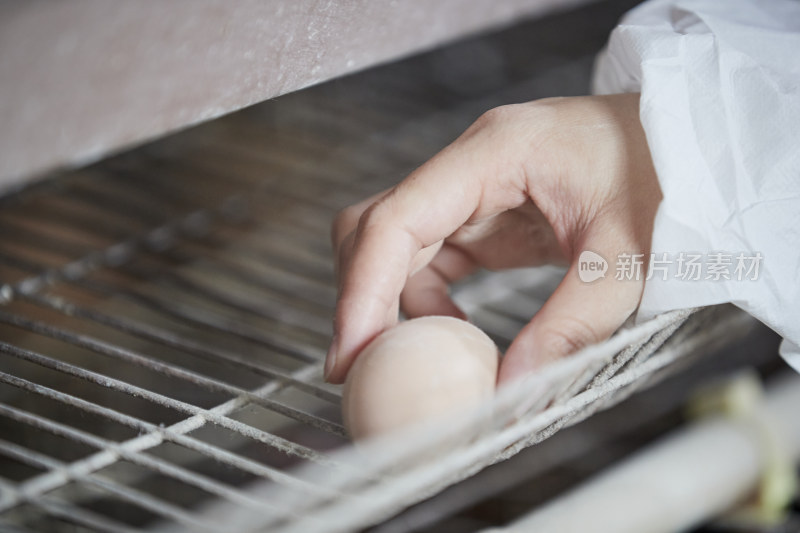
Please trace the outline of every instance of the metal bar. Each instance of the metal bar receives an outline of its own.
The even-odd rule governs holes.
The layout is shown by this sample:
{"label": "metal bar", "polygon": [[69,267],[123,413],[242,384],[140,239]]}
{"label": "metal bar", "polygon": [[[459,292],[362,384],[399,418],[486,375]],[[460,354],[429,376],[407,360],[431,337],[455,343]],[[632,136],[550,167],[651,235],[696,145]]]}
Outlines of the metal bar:
{"label": "metal bar", "polygon": [[282,382],[283,385],[289,385],[322,399],[338,405],[341,396],[328,389],[308,382],[296,379],[282,371],[242,357],[237,354],[210,347],[166,330],[128,319],[124,319],[70,303],[63,299],[45,295],[36,295],[20,294],[24,299],[41,306],[57,310],[67,315],[91,320],[129,334],[171,347],[211,361],[223,361],[234,366],[245,369]]}
{"label": "metal bar", "polygon": [[[6,520],[0,519],[0,530],[4,533],[30,533],[25,531],[16,526],[17,525],[12,524]],[[0,484],[0,488],[2,488],[2,484]]]}
{"label": "metal bar", "polygon": [[[181,289],[219,304],[277,322],[298,326],[326,337],[330,334],[330,310],[321,311],[316,315],[288,306],[284,303],[274,301],[268,298],[261,299],[257,302],[231,295],[226,292],[191,279],[187,275],[169,270],[159,269],[156,282],[165,281]],[[40,231],[24,228],[16,224],[6,222],[6,226],[13,227],[12,238],[21,239],[27,244],[29,239],[38,240],[40,245],[69,257],[85,257],[89,262],[80,266],[76,264],[72,266],[71,279],[77,279],[86,275],[87,265],[93,270],[97,268],[96,261],[104,259],[103,255],[87,246],[71,243],[67,240],[46,235]],[[117,268],[130,271],[152,282],[152,276],[129,262],[130,257],[142,246],[135,246],[134,242],[118,244],[135,247],[126,254],[126,260],[116,264]],[[163,235],[150,233],[160,241],[159,247],[163,247],[163,241],[167,241],[169,247],[172,243],[176,238],[175,231]],[[40,287],[41,281],[34,286]]]}
{"label": "metal bar", "polygon": [[[160,204],[170,206],[172,211],[179,209],[195,210],[197,207],[217,203],[220,192],[230,194],[245,190],[250,194],[254,184],[232,184],[231,182],[240,181],[235,173],[229,173],[224,179],[208,180],[201,174],[194,174],[190,177],[177,176],[162,167],[156,175],[150,168],[135,169],[129,164],[112,161],[107,161],[98,169],[105,179],[113,182],[114,189],[126,189],[149,203],[149,198],[157,198]],[[187,183],[191,179],[191,184]]]}
{"label": "metal bar", "polygon": [[[124,224],[117,224],[118,227],[129,227],[132,221],[140,225],[144,224],[140,231],[144,231],[148,227],[163,225],[164,221],[161,215],[164,211],[152,210],[152,205],[142,206],[129,206],[130,199],[120,195],[102,197],[102,202],[77,195],[69,195],[62,198],[71,202],[76,203],[84,209],[89,208],[95,211],[99,209],[108,209],[101,212],[105,221],[108,217],[126,220]],[[229,224],[240,224],[244,219],[241,212],[247,208],[243,207],[234,208],[223,205],[217,210],[221,220]],[[208,233],[203,233],[202,240],[192,243],[198,246],[204,246],[216,250],[225,250],[231,241],[219,239]],[[269,219],[270,227],[277,226],[283,231],[303,231],[305,226],[291,225],[280,220]],[[228,198],[229,203],[234,199],[239,203],[246,203],[239,196],[235,195]],[[318,229],[308,229],[315,235],[319,235]],[[259,216],[255,214],[247,217]],[[191,236],[197,236],[194,232]]]}
{"label": "metal bar", "polygon": [[[354,199],[359,199],[377,192],[374,179],[359,180],[354,174],[358,169],[335,167],[304,166],[296,164],[308,158],[308,154],[329,149],[330,139],[310,140],[307,135],[298,136],[276,131],[273,144],[280,143],[279,147],[269,150],[254,147],[251,143],[252,137],[246,134],[229,139],[218,135],[211,140],[207,139],[196,139],[193,145],[200,155],[206,154],[216,159],[225,159],[235,161],[246,160],[259,169],[267,168],[271,175],[291,175],[293,179],[301,179],[313,182],[323,181],[335,187],[352,191]],[[149,157],[166,159],[172,156],[159,154],[153,147],[148,147],[145,151]],[[410,166],[419,164],[421,158],[417,157],[405,163]],[[376,175],[372,172],[363,172],[365,178],[371,178]],[[382,152],[389,145],[385,143],[381,145]],[[242,129],[248,128],[246,123],[241,123]],[[186,159],[195,160],[199,158],[193,157]],[[256,179],[262,176],[252,176]]]}
{"label": "metal bar", "polygon": [[285,416],[341,437],[346,437],[346,432],[342,426],[317,416],[292,407],[278,401],[256,395],[244,389],[153,358],[139,352],[127,349],[90,337],[16,315],[0,310],[0,322],[4,323],[71,344],[114,359],[128,362],[146,369],[183,380],[211,391],[220,392],[242,397],[248,401],[259,405]]}
{"label": "metal bar", "polygon": [[[49,419],[0,403],[0,415],[28,425],[113,454],[117,457],[150,469],[160,474],[168,476],[239,505],[263,512],[270,507],[268,502],[256,500],[242,492],[201,474],[196,473],[153,456],[126,450],[117,443]],[[20,501],[20,494],[30,493],[40,495],[61,486],[63,482],[53,485],[51,481],[47,486],[41,486],[49,480],[40,476],[21,484],[11,496],[11,501],[3,501],[0,507],[1,513]],[[73,479],[77,474],[73,472],[69,479]]]}
{"label": "metal bar", "polygon": [[[167,272],[161,273],[174,284],[188,291],[201,294],[208,299],[229,307],[254,314],[258,316],[283,323],[288,322],[306,329],[311,326],[311,331],[327,337],[330,329],[329,320],[313,317],[303,312],[297,312],[286,306],[269,306],[264,300],[260,303],[249,302],[195,282],[181,275]],[[79,279],[102,266],[115,266],[125,268],[134,268],[122,266],[132,257],[139,245],[134,239],[127,242],[115,244],[104,251],[81,251],[82,258],[63,267],[56,273],[50,271],[17,283],[16,287],[20,292],[29,293],[35,292],[52,283],[60,277],[68,279]],[[38,236],[48,246],[69,256],[73,255],[68,251],[68,245],[54,238]],[[157,239],[162,242],[174,238],[174,232],[166,228],[160,228],[148,234],[148,239]],[[37,237],[34,232],[19,228],[15,233],[15,237],[32,236]]]}
{"label": "metal bar", "polygon": [[46,219],[55,223],[79,228],[85,231],[99,231],[112,236],[115,241],[125,240],[145,230],[149,227],[141,221],[139,225],[131,224],[132,221],[127,219],[122,222],[118,213],[105,204],[98,205],[81,202],[68,193],[60,195],[50,195],[37,198],[37,205],[29,207],[25,215],[33,216],[38,220]]}
{"label": "metal bar", "polygon": [[[105,478],[90,473],[80,478],[75,478],[77,482],[84,483],[93,488],[102,490],[114,495],[127,502],[136,505],[161,516],[191,527],[212,531],[219,531],[220,524],[211,524],[206,520],[200,520],[194,515],[177,506],[133,488],[127,487]],[[68,464],[4,440],[0,439],[0,454],[28,465],[51,470],[61,470],[66,468]]]}
{"label": "metal bar", "polygon": [[[122,219],[124,224],[129,226],[133,224],[139,227],[141,232],[145,232],[152,228],[169,224],[169,217],[164,214],[171,213],[173,218],[180,218],[185,215],[178,214],[161,200],[155,197],[150,198],[146,201],[137,200],[142,191],[126,191],[130,194],[115,193],[98,188],[96,183],[90,184],[76,184],[63,198],[84,208],[101,209],[105,215],[117,219]],[[219,211],[223,219],[226,215],[225,211]],[[192,212],[205,209],[196,209]]]}
{"label": "metal bar", "polygon": [[143,388],[60,361],[48,357],[29,350],[22,349],[4,342],[0,340],[0,352],[54,370],[67,374],[100,386],[121,392],[188,415],[198,415],[219,426],[272,447],[288,454],[323,464],[339,464],[328,457],[312,449],[237,421],[223,415],[219,415],[203,408],[165,396]]}
{"label": "metal bar", "polygon": [[[157,180],[147,169],[134,173],[127,169],[113,168],[106,168],[103,173],[104,179],[114,180],[115,184],[128,190],[131,194],[120,194],[120,191],[106,191],[102,180],[91,185],[83,184],[71,192],[89,197],[89,201],[112,205],[119,205],[126,214],[141,220],[144,216],[153,224],[164,224],[163,212],[176,212],[176,206],[188,210],[195,210],[199,207],[218,202],[216,197],[204,197],[202,203],[186,201],[187,192],[195,194],[203,187],[187,187],[176,191],[171,188],[171,180],[164,180],[160,173]],[[264,191],[269,188],[267,180],[260,180],[256,183],[245,183],[247,197],[258,197],[259,211],[263,211],[264,204],[283,207],[288,199],[319,210],[318,201],[283,188]],[[191,178],[193,183],[204,177],[213,186],[241,177],[235,173],[226,172],[225,176],[208,174],[206,169],[193,170]],[[158,160],[160,166],[176,166],[172,160]],[[244,196],[226,189],[231,196],[239,198],[244,202]],[[230,218],[241,221],[241,209],[236,216]],[[333,207],[326,204],[326,209],[336,209],[341,206]],[[270,220],[271,223],[280,223],[280,220]],[[147,182],[147,187],[142,187],[142,181]],[[342,184],[337,184],[337,189],[341,188]],[[229,216],[234,214],[227,209]],[[362,195],[353,196],[354,200]],[[158,189],[160,194],[153,194]],[[279,192],[279,198],[274,193]],[[154,208],[154,204],[161,207]]]}
{"label": "metal bar", "polygon": [[[233,262],[229,257],[220,257],[207,255],[198,257],[176,250],[169,250],[162,253],[171,261],[182,263],[192,262],[193,267],[207,269],[235,280],[249,284],[282,297],[288,297],[293,301],[301,300],[312,304],[324,310],[328,313],[334,308],[335,291],[332,287],[325,285],[326,291],[318,291],[314,294],[304,294],[308,286],[288,286],[284,283],[279,283],[262,274],[258,273],[250,267]],[[197,262],[199,258],[201,262]]]}
{"label": "metal bar", "polygon": [[[231,196],[223,200],[215,210],[200,209],[187,214],[171,222],[159,226],[142,236],[114,244],[102,251],[84,251],[83,257],[66,265],[58,270],[58,275],[72,279],[86,275],[90,272],[102,266],[118,266],[130,260],[134,253],[145,244],[156,249],[163,249],[172,245],[176,239],[176,235],[185,232],[197,234],[207,232],[210,219],[225,213],[229,202],[235,201],[236,197]],[[19,287],[24,287],[28,291],[38,290],[54,281],[52,273],[48,273],[48,277],[40,275],[19,283]],[[45,239],[50,249],[62,250],[65,255],[71,255],[73,250],[66,250],[62,241],[52,238],[44,237],[26,229],[20,228],[15,224],[17,230],[40,240]],[[18,238],[16,230],[11,235]]]}
{"label": "metal bar", "polygon": [[[100,532],[123,533],[138,533],[135,529],[129,526],[87,510],[45,496],[37,495],[37,497],[24,500],[25,502],[40,508],[49,514],[65,522],[81,525]],[[17,490],[14,486],[0,479],[0,488],[2,492],[11,493]],[[0,499],[0,508],[4,502]]]}
{"label": "metal bar", "polygon": [[[281,354],[307,362],[318,362],[324,355],[324,351],[311,345],[300,346],[282,341],[278,338],[266,335],[260,330],[243,322],[239,322],[215,313],[193,306],[188,306],[174,300],[163,300],[146,295],[139,291],[122,287],[117,287],[93,280],[79,278],[75,279],[61,279],[66,284],[107,297],[122,297],[148,309],[158,311],[186,322],[206,328],[210,328],[251,341],[276,351]],[[56,275],[43,265],[0,252],[0,263],[6,264],[20,270],[39,273],[48,272],[39,276],[52,280]],[[12,286],[4,286],[0,292],[0,303],[8,302],[16,295]],[[128,275],[120,271],[124,275]]]}
{"label": "metal bar", "polygon": [[623,350],[616,356],[602,369],[591,379],[586,388],[590,388],[599,386],[622,369],[626,368],[631,361],[636,360],[635,364],[646,358],[646,354],[651,354],[676,332],[675,331],[679,328],[690,318],[691,314],[685,316],[677,319],[649,337],[638,342]]}
{"label": "metal bar", "polygon": [[[191,279],[185,275],[169,271],[159,272],[159,281],[163,280],[189,293],[223,306],[247,313],[279,323],[299,327],[327,338],[331,333],[331,320],[328,312],[316,316],[268,299],[259,299],[258,302],[231,295],[224,291]],[[125,265],[123,269],[130,269],[131,265]]]}
{"label": "metal bar", "polygon": [[[241,256],[259,262],[263,262],[272,267],[291,272],[305,279],[318,280],[327,280],[329,284],[333,282],[332,259],[328,256],[308,256],[299,261],[289,254],[296,254],[296,250],[290,252],[288,244],[283,246],[273,241],[249,240],[246,248],[240,245],[236,248],[236,253]],[[204,237],[203,241],[193,241],[187,245],[215,247],[223,250],[227,247],[223,240],[212,241],[208,237]],[[218,230],[225,231],[223,227]]]}
{"label": "metal bar", "polygon": [[[67,198],[80,204],[95,207],[99,205],[108,206],[108,215],[116,217],[123,217],[128,221],[133,221],[139,224],[145,221],[147,227],[160,226],[166,223],[162,213],[170,211],[168,204],[159,209],[153,207],[154,202],[149,199],[139,202],[135,200],[137,194],[141,194],[140,189],[132,189],[132,195],[119,194],[119,191],[109,192],[83,188],[73,191]],[[215,210],[226,223],[238,223],[258,215],[251,214],[252,210],[247,208],[248,203],[242,195],[232,194],[223,201]],[[270,218],[269,222],[271,226],[275,225],[285,231],[296,231],[305,229],[305,224],[289,224],[284,220]],[[284,207],[286,202],[270,197],[259,201],[259,212],[264,210],[264,201],[274,203],[276,207]],[[218,240],[211,243],[212,247],[224,249],[229,242]],[[317,235],[318,228],[308,230]],[[248,197],[254,195],[253,191],[247,190]],[[204,233],[204,239],[212,238]]]}
{"label": "metal bar", "polygon": [[[75,242],[75,240],[60,235],[57,237],[45,233],[40,227],[32,228],[13,220],[6,219],[2,221],[3,238],[13,240],[35,248],[45,248],[49,251],[53,251],[69,258],[85,256],[93,252],[97,249],[83,242]],[[113,241],[107,241],[106,246],[113,244]],[[97,237],[93,233],[92,237]]]}
{"label": "metal bar", "polygon": [[130,301],[140,307],[161,313],[200,328],[210,328],[222,333],[228,334],[273,350],[282,355],[297,359],[305,363],[318,363],[324,354],[321,348],[310,345],[300,346],[283,341],[278,338],[264,334],[260,329],[230,318],[198,307],[185,304],[175,300],[162,299],[145,294],[141,291],[116,287],[92,280],[78,280],[69,284],[81,289],[107,297],[119,297]]}
{"label": "metal bar", "polygon": [[[356,184],[346,180],[333,182],[324,178],[323,173],[315,173],[312,179],[297,168],[291,168],[294,184],[289,187],[284,186],[282,180],[273,180],[263,179],[248,181],[244,186],[260,197],[267,198],[276,195],[311,206],[315,209],[321,209],[329,212],[334,211],[342,207],[333,205],[318,196],[299,193],[296,181],[303,181],[306,186],[318,186],[321,182],[327,185],[334,186],[337,192],[341,191],[349,194],[351,198],[355,199],[364,197],[364,190]],[[193,179],[202,176],[214,183],[230,179],[245,179],[251,172],[226,172],[223,176],[219,170],[209,170],[210,164],[220,165],[221,158],[216,158],[213,162],[205,161],[201,164],[197,158],[185,158],[180,160],[150,153],[148,157],[148,163],[156,165],[163,169],[168,167],[172,167],[172,174],[185,175],[190,173]],[[219,143],[215,143],[211,150],[218,149]],[[248,159],[253,159],[251,155],[247,154]],[[282,171],[277,168],[273,173]],[[276,164],[274,159],[269,163]]]}
{"label": "metal bar", "polygon": [[[169,431],[175,434],[183,435],[198,429],[205,425],[207,420],[200,416],[192,416],[165,428],[159,428],[159,432],[151,432],[129,440],[119,445],[119,447],[130,452],[138,452],[160,445],[164,440],[163,431]],[[96,471],[117,461],[119,457],[115,451],[104,448],[94,454],[70,464],[69,471],[79,473]],[[51,471],[37,477],[35,486],[41,488],[41,493],[66,483],[69,480],[62,471]],[[239,398],[234,398],[210,410],[219,414],[227,414],[245,405],[245,401]],[[259,394],[267,394],[277,389],[274,384],[268,384],[255,391]],[[305,367],[296,372],[297,378],[304,378],[310,369]],[[30,485],[34,484],[33,480],[30,480]]]}
{"label": "metal bar", "polygon": [[166,440],[198,452],[212,459],[293,489],[307,493],[327,496],[332,492],[285,473],[279,470],[251,460],[218,447],[140,419],[51,388],[43,386],[15,376],[0,372],[0,381],[22,389],[99,416],[133,429],[160,435]]}
{"label": "metal bar", "polygon": [[[85,211],[88,206],[82,204],[83,210],[71,209],[65,206],[74,205],[62,201],[54,203],[49,201],[47,206],[39,209],[32,213],[38,220],[49,220],[62,225],[66,223],[72,227],[91,234],[100,233],[107,235],[113,240],[123,240],[130,237],[130,224],[113,223],[110,219],[119,214],[116,210],[101,211],[97,213],[98,206],[90,204],[95,213],[87,215]],[[226,249],[228,242],[216,240],[211,246],[214,252]],[[225,257],[215,257],[217,261],[224,262]],[[264,282],[263,278],[255,282]],[[65,197],[74,201],[74,198]],[[201,242],[200,246],[206,244]],[[277,288],[273,286],[269,288]]]}
{"label": "metal bar", "polygon": [[197,210],[199,206],[181,201],[176,205],[172,200],[148,192],[145,187],[133,185],[128,181],[122,180],[113,180],[113,175],[103,172],[96,172],[103,175],[101,179],[96,179],[89,183],[83,182],[74,183],[69,192],[69,196],[81,198],[90,203],[102,205],[113,206],[114,210],[140,222],[145,221],[149,227],[166,224],[170,216],[176,215],[180,216],[181,212],[189,212]]}
{"label": "metal bar", "polygon": [[[28,273],[35,272],[40,274],[52,269],[39,263],[35,263],[27,259],[23,259],[16,255],[12,256],[0,250],[0,263],[22,272]],[[3,283],[0,286],[0,304],[4,304],[10,302],[13,298],[15,293],[11,283]]]}
{"label": "metal bar", "polygon": [[[270,248],[268,254],[250,253],[255,259],[280,265],[288,271],[293,273],[308,271],[306,277],[325,278],[331,275],[330,261],[326,253],[313,256],[316,264],[310,265],[296,261],[286,260],[289,250],[269,244]],[[204,213],[208,211],[200,209],[185,217],[194,219],[196,223],[192,227],[184,228],[178,226],[178,230],[185,231],[186,235],[200,240],[192,243],[196,246],[204,246],[211,250],[225,250],[230,242],[215,238],[209,234],[211,220],[205,219],[201,225],[197,219],[197,213]],[[159,216],[163,211],[158,211],[157,215],[139,212],[131,216],[124,204],[121,209],[109,210],[107,215],[116,217],[125,216],[129,219],[133,216],[137,223],[141,223],[143,218],[148,222],[147,227],[161,226],[165,223]],[[145,239],[141,242],[143,250],[162,253],[168,250],[163,239],[152,242]],[[64,246],[62,240],[51,240],[46,243],[50,249],[61,251],[62,255],[73,257],[76,251]],[[16,227],[19,231],[12,232],[8,237],[20,239],[19,230],[34,238],[40,238],[30,228],[20,228],[13,221],[6,224]],[[299,226],[283,223],[277,220],[271,220],[269,224],[281,226],[282,233],[296,233]],[[230,222],[234,219],[238,222],[238,218],[226,215],[228,209],[222,206],[216,214],[221,215],[221,219]],[[120,202],[119,197],[105,199],[102,205],[114,205],[114,202]],[[45,209],[42,217],[53,219],[52,213]],[[80,197],[69,196],[68,199],[82,201]],[[102,228],[106,225],[94,223],[94,228]],[[95,202],[88,204],[95,208],[99,205]],[[29,245],[29,240],[25,239],[24,244]],[[100,229],[107,235],[111,232]],[[94,229],[91,234],[95,234],[98,230]],[[81,253],[89,253],[84,249]],[[308,239],[305,234],[302,239]],[[145,227],[139,231],[146,231]],[[129,232],[125,232],[129,238]]]}
{"label": "metal bar", "polygon": [[[223,176],[212,176],[205,172],[175,172],[174,158],[154,158],[152,154],[143,152],[141,157],[133,164],[128,160],[120,162],[112,160],[104,162],[103,167],[104,175],[124,186],[137,191],[144,189],[149,193],[178,205],[186,206],[195,203],[204,204],[216,202],[220,189],[242,191],[247,191],[248,196],[252,196],[260,184],[267,180],[268,176],[261,175],[259,180],[251,180],[246,176],[236,172],[228,172]],[[154,166],[158,167],[159,173],[151,172]]]}
{"label": "metal bar", "polygon": [[[282,271],[273,267],[271,276],[259,275],[251,266],[242,264],[230,258],[227,253],[229,243],[214,238],[214,242],[204,242],[211,239],[209,235],[198,241],[186,240],[180,244],[182,248],[201,248],[200,253],[191,254],[174,249],[149,250],[146,246],[144,251],[166,256],[170,261],[187,263],[196,259],[198,255],[203,255],[203,260],[211,263],[210,268],[217,269],[232,277],[237,277],[270,290],[296,298],[300,297],[310,302],[323,305],[335,296],[335,290],[331,286],[317,282],[312,284],[310,279],[297,275],[295,265]],[[75,209],[75,204],[61,202],[49,202],[44,206],[29,214],[40,221],[44,220],[62,226],[66,224],[83,232],[93,234],[98,232],[107,236],[114,242],[124,241],[132,237],[130,225],[113,222],[112,211],[88,214],[83,210]],[[281,280],[274,280],[276,270]],[[289,281],[298,279],[300,283]]]}
{"label": "metal bar", "polygon": [[[57,269],[42,273],[16,283],[15,287],[22,292],[36,292],[60,279],[77,279],[86,276],[93,271],[99,268],[109,266],[118,266],[130,260],[138,249],[146,242],[152,246],[161,247],[168,246],[175,240],[175,236],[183,227],[195,224],[202,215],[210,216],[210,213],[204,211],[192,213],[174,223],[156,228],[145,235],[125,241],[116,243],[102,250],[85,250],[81,257]],[[44,237],[46,243],[50,249],[58,251],[68,257],[74,256],[60,240]],[[42,237],[26,229],[18,228],[10,236],[18,239],[25,235],[42,240]]]}

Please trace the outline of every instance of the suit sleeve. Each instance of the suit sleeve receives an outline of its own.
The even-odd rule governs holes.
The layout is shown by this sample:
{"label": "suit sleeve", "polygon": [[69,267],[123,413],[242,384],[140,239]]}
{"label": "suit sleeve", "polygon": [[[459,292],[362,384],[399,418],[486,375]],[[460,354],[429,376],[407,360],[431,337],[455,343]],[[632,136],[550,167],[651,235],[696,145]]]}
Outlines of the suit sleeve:
{"label": "suit sleeve", "polygon": [[596,62],[593,88],[596,93],[641,92],[640,115],[663,195],[655,220],[650,268],[637,318],[644,319],[672,309],[730,302],[750,313],[784,337],[780,352],[794,368],[800,370],[800,96],[800,2],[785,0],[757,1],[753,0],[650,0],[626,14]]}

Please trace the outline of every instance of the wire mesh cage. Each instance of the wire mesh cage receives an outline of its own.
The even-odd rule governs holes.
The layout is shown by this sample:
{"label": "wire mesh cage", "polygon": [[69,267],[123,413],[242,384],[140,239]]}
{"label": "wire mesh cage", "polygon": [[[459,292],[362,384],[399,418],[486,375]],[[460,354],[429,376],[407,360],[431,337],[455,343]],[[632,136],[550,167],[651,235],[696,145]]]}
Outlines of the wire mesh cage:
{"label": "wire mesh cage", "polygon": [[[5,196],[0,214],[0,525],[11,530],[80,530],[125,531],[144,528],[203,530],[348,530],[371,524],[626,397],[665,371],[750,321],[729,308],[676,312],[624,330],[607,343],[585,351],[525,385],[499,396],[494,403],[439,432],[418,433],[364,454],[351,448],[339,412],[340,390],[323,382],[320,370],[330,337],[335,291],[328,235],[331,218],[337,210],[391,185],[449,141],[485,109],[508,101],[585,92],[592,58],[619,12],[587,9],[583,15],[533,22],[425,56],[290,95]],[[562,273],[557,268],[475,276],[453,291],[475,322],[504,349],[557,284]],[[476,420],[490,420],[491,430],[458,441]],[[458,68],[452,54],[474,58],[484,69]],[[586,35],[580,44],[564,42],[564,28]],[[546,54],[520,53],[549,38]]]}

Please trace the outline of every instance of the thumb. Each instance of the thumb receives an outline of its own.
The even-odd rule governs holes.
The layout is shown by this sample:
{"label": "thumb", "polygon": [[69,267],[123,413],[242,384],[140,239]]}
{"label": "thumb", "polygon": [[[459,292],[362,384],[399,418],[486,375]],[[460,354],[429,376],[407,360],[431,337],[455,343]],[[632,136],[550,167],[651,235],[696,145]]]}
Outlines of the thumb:
{"label": "thumb", "polygon": [[617,257],[618,249],[597,253],[608,262],[608,268],[604,277],[591,281],[583,281],[591,277],[584,275],[581,280],[581,262],[579,257],[573,261],[565,277],[543,307],[523,329],[508,349],[499,369],[498,384],[506,383],[519,378],[553,361],[607,338],[622,325],[638,306],[644,285],[644,275],[647,265],[642,256],[641,271],[637,279],[615,279],[615,262],[607,260]]}

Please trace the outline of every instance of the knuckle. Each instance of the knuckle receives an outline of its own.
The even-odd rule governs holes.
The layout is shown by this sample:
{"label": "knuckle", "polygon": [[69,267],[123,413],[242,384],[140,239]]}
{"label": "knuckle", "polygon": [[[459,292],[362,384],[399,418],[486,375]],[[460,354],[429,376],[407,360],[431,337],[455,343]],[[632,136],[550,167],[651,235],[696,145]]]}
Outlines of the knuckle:
{"label": "knuckle", "polygon": [[481,129],[488,128],[495,128],[503,124],[507,123],[510,118],[516,115],[514,108],[517,106],[511,105],[503,105],[485,111],[475,122],[474,126]]}
{"label": "knuckle", "polygon": [[339,211],[336,216],[334,222],[334,226],[339,227],[343,229],[347,228],[351,229],[356,223],[361,213],[361,208],[360,210],[356,204],[352,206],[349,206]]}
{"label": "knuckle", "polygon": [[562,122],[559,116],[561,105],[558,99],[545,99],[519,104],[510,104],[496,107],[485,112],[478,118],[469,131],[472,135],[479,134],[490,139],[494,139],[496,146],[510,148],[506,153],[513,153],[517,152],[528,153],[531,146],[543,148],[552,143],[553,133],[561,127]]}
{"label": "knuckle", "polygon": [[330,236],[334,247],[338,247],[351,230],[354,224],[352,222],[353,216],[351,211],[353,207],[347,207],[347,208],[340,210],[335,216],[331,225],[331,231]]}
{"label": "knuckle", "polygon": [[357,204],[344,208],[337,213],[331,227],[331,237],[334,245],[339,246],[351,233],[360,228],[366,219],[372,218],[371,214],[375,207],[375,202],[365,208],[362,204]]}
{"label": "knuckle", "polygon": [[357,226],[359,231],[364,231],[382,223],[386,214],[385,202],[379,201],[372,204],[364,210],[358,219]]}
{"label": "knuckle", "polygon": [[379,235],[385,237],[390,234],[394,234],[394,230],[401,230],[406,231],[405,220],[401,212],[399,212],[395,201],[395,197],[390,194],[374,203],[364,210],[357,222],[356,231],[358,235]]}
{"label": "knuckle", "polygon": [[559,357],[571,354],[585,347],[598,342],[601,338],[596,329],[584,320],[574,317],[570,317],[561,320],[556,324],[546,329],[542,334],[540,338],[541,345],[545,351],[555,357]]}

